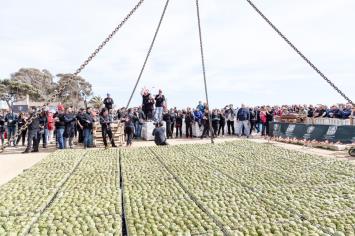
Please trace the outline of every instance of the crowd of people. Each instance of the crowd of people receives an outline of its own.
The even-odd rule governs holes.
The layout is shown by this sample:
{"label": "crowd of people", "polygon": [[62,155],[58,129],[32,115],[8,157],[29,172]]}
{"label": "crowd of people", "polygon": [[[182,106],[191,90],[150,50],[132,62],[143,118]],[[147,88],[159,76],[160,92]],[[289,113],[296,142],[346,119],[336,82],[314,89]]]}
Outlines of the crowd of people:
{"label": "crowd of people", "polygon": [[[156,126],[152,133],[157,145],[167,145],[167,139],[180,138],[185,134],[185,138],[193,138],[192,127],[198,125],[201,132],[199,138],[203,139],[208,136],[219,137],[236,135],[249,137],[253,133],[265,136],[269,135],[269,122],[274,121],[274,118],[287,115],[298,115],[303,117],[348,119],[355,116],[355,108],[350,104],[340,104],[329,107],[322,105],[315,106],[309,105],[260,106],[248,107],[243,104],[235,109],[233,105],[228,105],[220,109],[209,109],[206,103],[200,102],[193,108],[187,107],[186,109],[168,108],[167,101],[161,89],[156,95],[152,95],[146,87],[141,91],[142,99],[142,105],[134,108],[114,110],[114,102],[109,93],[103,102],[105,106],[100,109],[82,108],[77,111],[59,104],[54,113],[45,108],[41,110],[39,117],[37,108],[33,107],[28,113],[15,114],[10,108],[8,113],[0,116],[0,130],[1,144],[5,145],[5,134],[8,146],[27,145],[24,153],[33,152],[38,152],[41,143],[43,148],[47,148],[48,144],[55,143],[58,149],[72,148],[76,145],[81,145],[85,148],[95,147],[94,133],[100,124],[104,146],[108,148],[108,140],[114,148],[115,142],[112,130],[112,123],[123,122],[127,146],[132,145],[132,140],[142,138],[142,129],[145,122],[154,122]],[[29,119],[33,121],[14,139],[16,132],[24,126]]]}

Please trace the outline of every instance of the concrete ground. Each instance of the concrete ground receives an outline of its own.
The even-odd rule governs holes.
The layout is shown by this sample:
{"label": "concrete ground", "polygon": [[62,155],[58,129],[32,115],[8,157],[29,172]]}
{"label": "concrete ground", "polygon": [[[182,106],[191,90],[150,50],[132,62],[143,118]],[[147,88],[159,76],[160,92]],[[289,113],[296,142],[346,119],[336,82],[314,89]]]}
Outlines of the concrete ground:
{"label": "concrete ground", "polygon": [[30,168],[35,164],[40,161],[49,154],[47,153],[38,153],[34,154],[30,153],[32,154],[25,154],[27,155],[19,154],[0,154],[0,185],[4,184],[6,183],[19,174],[23,172],[23,170]]}
{"label": "concrete ground", "polygon": [[[21,173],[26,169],[31,168],[35,164],[40,161],[50,153],[54,152],[56,150],[52,144],[49,148],[45,149],[40,149],[40,153],[21,154],[25,147],[13,148],[7,148],[5,152],[0,154],[0,185],[4,184]],[[355,158],[351,158],[346,151],[335,151],[320,149],[313,148],[290,144],[288,144],[265,140],[258,137],[253,138],[248,140],[259,143],[270,143],[273,145],[293,150],[326,157],[336,158],[340,160],[346,160],[355,165]],[[202,140],[194,138],[196,139],[174,139],[168,140],[169,145],[190,144],[205,144],[210,143],[210,139],[207,138]],[[150,141],[134,141],[132,147],[155,146],[154,142]],[[239,138],[231,137],[221,138],[215,139],[215,143],[221,143],[227,141],[231,141],[240,140]]]}

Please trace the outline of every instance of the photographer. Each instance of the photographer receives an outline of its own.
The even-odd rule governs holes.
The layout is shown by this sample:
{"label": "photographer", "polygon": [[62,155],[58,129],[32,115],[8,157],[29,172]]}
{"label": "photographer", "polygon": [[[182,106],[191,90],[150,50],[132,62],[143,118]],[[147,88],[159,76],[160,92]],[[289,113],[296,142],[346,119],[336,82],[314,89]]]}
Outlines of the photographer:
{"label": "photographer", "polygon": [[166,141],[165,128],[163,126],[162,122],[158,122],[160,123],[157,123],[155,128],[152,133],[152,134],[154,137],[155,144],[159,146],[168,145]]}

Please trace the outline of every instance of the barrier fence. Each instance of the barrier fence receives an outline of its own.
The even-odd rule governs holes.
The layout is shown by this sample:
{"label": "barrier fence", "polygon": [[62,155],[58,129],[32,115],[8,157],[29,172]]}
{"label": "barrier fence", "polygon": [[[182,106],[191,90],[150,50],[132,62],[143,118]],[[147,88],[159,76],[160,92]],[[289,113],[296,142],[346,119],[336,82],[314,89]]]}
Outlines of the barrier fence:
{"label": "barrier fence", "polygon": [[324,118],[307,118],[306,117],[305,124],[322,125],[334,125],[338,126],[355,125],[355,119],[352,117],[348,119]]}
{"label": "barrier fence", "polygon": [[324,141],[346,143],[355,143],[355,125],[336,125],[314,124],[295,123],[275,122],[270,122],[269,131],[270,135],[274,137],[291,138],[310,140]]}

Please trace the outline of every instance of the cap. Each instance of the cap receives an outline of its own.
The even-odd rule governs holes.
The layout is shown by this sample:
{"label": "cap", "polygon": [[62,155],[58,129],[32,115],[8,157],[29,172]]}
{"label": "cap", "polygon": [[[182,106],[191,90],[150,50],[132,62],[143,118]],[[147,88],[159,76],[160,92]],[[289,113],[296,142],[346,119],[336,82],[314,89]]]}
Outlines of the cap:
{"label": "cap", "polygon": [[58,111],[64,111],[64,106],[62,105],[58,105],[57,108]]}

